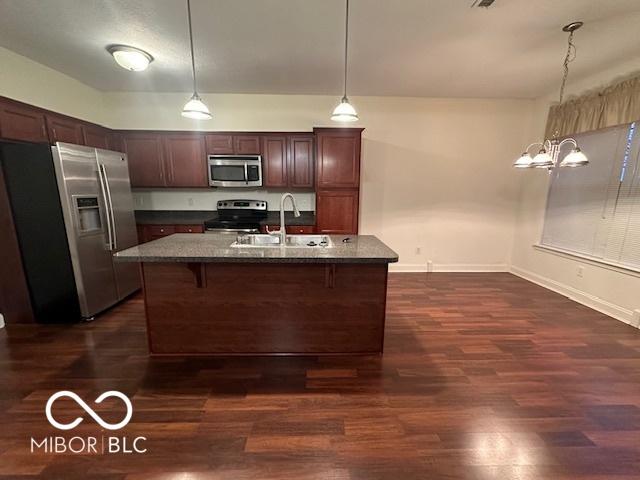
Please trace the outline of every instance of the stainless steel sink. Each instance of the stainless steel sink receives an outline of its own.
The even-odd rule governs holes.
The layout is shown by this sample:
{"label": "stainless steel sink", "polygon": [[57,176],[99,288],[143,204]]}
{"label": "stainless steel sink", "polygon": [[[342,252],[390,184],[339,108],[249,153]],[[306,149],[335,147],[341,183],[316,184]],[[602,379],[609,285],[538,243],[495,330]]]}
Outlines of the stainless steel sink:
{"label": "stainless steel sink", "polygon": [[335,246],[329,237],[325,235],[286,235],[285,245],[281,245],[281,239],[279,235],[259,234],[239,234],[235,242],[230,245],[234,248],[270,247],[307,248],[331,248]]}
{"label": "stainless steel sink", "polygon": [[286,246],[293,247],[314,247],[329,248],[333,247],[333,243],[329,237],[325,235],[287,235],[286,240]]}

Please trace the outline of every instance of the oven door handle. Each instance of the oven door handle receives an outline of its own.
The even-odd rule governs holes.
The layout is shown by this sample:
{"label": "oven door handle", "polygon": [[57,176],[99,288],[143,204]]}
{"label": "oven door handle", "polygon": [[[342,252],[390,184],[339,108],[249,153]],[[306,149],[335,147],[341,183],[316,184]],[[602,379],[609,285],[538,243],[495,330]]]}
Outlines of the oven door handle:
{"label": "oven door handle", "polygon": [[248,178],[248,167],[247,162],[244,162],[244,172],[245,182],[248,186],[249,181]]}

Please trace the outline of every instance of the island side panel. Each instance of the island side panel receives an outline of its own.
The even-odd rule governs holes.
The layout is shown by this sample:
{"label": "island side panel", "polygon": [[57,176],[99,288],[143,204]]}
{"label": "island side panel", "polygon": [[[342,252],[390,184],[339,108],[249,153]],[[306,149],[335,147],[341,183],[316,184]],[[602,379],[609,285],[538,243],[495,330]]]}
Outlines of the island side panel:
{"label": "island side panel", "polygon": [[387,264],[303,264],[215,263],[197,264],[175,263],[144,263],[143,268],[148,335],[151,354],[359,354],[381,353],[384,333]]}

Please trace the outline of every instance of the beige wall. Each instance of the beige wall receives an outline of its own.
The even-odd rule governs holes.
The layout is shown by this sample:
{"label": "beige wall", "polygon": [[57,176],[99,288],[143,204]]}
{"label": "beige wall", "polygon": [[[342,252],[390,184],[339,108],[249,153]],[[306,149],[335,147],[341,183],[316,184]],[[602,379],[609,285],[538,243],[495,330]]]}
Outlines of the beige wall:
{"label": "beige wall", "polygon": [[[435,270],[507,270],[510,259],[520,177],[510,166],[513,158],[522,147],[529,125],[532,102],[523,100],[429,99],[382,97],[353,97],[365,128],[363,136],[362,164],[361,233],[377,235],[400,254],[400,269],[425,271],[430,260]],[[199,124],[181,117],[179,112],[188,95],[170,94],[107,93],[105,97],[110,113],[109,123],[120,128],[255,130],[310,130],[315,126],[330,125],[329,115],[336,102],[336,97],[280,95],[203,95],[204,99],[213,112],[215,119]],[[157,193],[156,200],[168,204]]]}
{"label": "beige wall", "polygon": [[[564,294],[576,300],[636,326],[640,326],[639,312],[634,314],[635,310],[640,309],[640,276],[577,259],[548,252],[533,248],[541,239],[549,177],[544,171],[530,170],[522,170],[522,188],[518,205],[518,212],[514,238],[514,245],[511,263],[513,272],[535,282]],[[599,88],[621,77],[627,76],[639,64],[632,62],[628,62],[593,76],[568,85],[568,94],[579,94],[591,89]],[[548,106],[557,99],[555,94],[537,99],[533,111],[533,122],[529,138],[530,142],[538,140],[544,135]],[[577,276],[579,266],[584,270],[581,277]]]}
{"label": "beige wall", "polygon": [[0,47],[0,95],[86,120],[104,124],[104,116],[103,93],[57,71]]}

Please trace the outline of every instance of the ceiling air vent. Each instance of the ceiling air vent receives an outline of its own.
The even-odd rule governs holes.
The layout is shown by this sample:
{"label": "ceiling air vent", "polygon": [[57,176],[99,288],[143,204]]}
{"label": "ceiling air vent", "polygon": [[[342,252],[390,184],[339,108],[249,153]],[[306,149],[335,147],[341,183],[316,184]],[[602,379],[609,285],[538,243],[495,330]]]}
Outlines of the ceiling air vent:
{"label": "ceiling air vent", "polygon": [[496,0],[474,0],[472,7],[480,7],[487,8],[491,6],[494,2]]}

